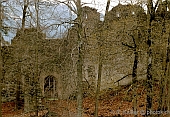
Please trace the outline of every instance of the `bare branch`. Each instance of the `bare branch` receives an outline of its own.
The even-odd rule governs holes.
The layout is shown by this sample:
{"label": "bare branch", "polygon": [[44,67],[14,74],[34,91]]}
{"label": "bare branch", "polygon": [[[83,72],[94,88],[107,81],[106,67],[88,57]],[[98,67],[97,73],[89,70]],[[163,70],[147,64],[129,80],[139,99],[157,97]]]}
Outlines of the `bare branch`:
{"label": "bare branch", "polygon": [[114,82],[114,84],[118,82],[131,75],[133,74],[129,74],[124,76],[118,80]]}
{"label": "bare branch", "polygon": [[129,45],[122,42],[122,45],[126,46],[130,48],[134,49],[135,47]]}

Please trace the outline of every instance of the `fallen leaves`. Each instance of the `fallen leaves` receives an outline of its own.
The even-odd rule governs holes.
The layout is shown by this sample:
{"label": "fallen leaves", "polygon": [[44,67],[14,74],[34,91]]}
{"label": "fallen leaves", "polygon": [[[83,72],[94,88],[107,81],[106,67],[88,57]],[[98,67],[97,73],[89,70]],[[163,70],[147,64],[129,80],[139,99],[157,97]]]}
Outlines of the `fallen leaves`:
{"label": "fallen leaves", "polygon": [[[134,114],[132,106],[132,101],[126,100],[126,98],[132,99],[132,90],[131,90],[127,92],[130,86],[124,86],[120,89],[115,91],[116,90],[110,90],[107,92],[105,92],[101,97],[100,95],[99,106],[99,114],[98,112],[99,117],[112,117],[120,115],[124,117],[131,117],[135,116],[132,114]],[[64,117],[75,117],[76,115],[76,100],[55,100],[53,101],[48,101],[48,103],[46,103],[46,107],[48,107],[49,112],[55,113],[57,116]],[[138,117],[142,117],[143,114],[145,114],[146,104],[146,92],[145,87],[142,82],[141,80],[138,84],[137,95],[138,93],[137,100],[138,98],[137,106],[138,104],[137,111]],[[14,102],[10,102],[3,104],[3,117],[12,117],[10,116],[17,117],[25,117],[29,116],[28,114],[26,115],[23,114],[23,109],[16,111],[14,110],[15,104]],[[92,117],[94,116],[95,104],[95,98],[93,97],[85,97],[83,101],[83,117]],[[158,97],[157,95],[159,94],[158,86],[154,87],[154,96],[153,102],[154,100],[153,107],[155,110],[158,106],[158,101],[157,103]],[[45,111],[39,111],[39,115],[45,113],[47,113],[47,111],[43,110]]]}

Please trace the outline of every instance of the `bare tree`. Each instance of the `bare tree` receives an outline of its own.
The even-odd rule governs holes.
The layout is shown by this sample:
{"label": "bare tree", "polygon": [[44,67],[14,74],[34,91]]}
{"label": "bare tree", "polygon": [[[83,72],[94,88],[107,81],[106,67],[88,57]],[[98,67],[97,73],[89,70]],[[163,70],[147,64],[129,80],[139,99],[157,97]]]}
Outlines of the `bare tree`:
{"label": "bare tree", "polygon": [[110,4],[110,0],[107,1],[105,16],[104,20],[100,28],[102,29],[100,30],[99,31],[99,37],[97,38],[99,38],[98,42],[99,50],[99,55],[98,70],[98,76],[97,85],[95,97],[95,115],[93,116],[98,117],[98,112],[99,98],[100,89],[101,83],[102,68],[103,62],[103,57],[102,50],[103,42],[103,38],[106,38],[104,37],[103,36],[103,31],[104,29],[103,28],[105,25],[108,15],[109,8]]}
{"label": "bare tree", "polygon": [[[17,110],[21,108],[19,107],[20,101],[20,94],[21,90],[20,92],[21,88],[20,84],[21,86],[20,78],[22,77],[21,72],[21,64],[19,61],[17,65],[18,73],[17,79],[16,83],[17,81],[16,95],[16,108]],[[24,7],[22,13],[22,21],[21,30],[23,30],[22,34],[23,33],[24,35],[24,31],[26,19],[26,13],[28,6],[28,4],[29,0],[24,0]],[[20,61],[22,57],[22,55],[20,56],[18,56],[18,60]],[[19,40],[19,45],[21,45],[21,40]]]}
{"label": "bare tree", "polygon": [[[168,47],[167,49],[165,48],[163,48],[162,53],[163,51],[162,55],[163,53],[162,60],[163,60],[162,65],[162,71],[165,73],[162,73],[160,81],[160,90],[159,103],[158,110],[160,111],[165,109],[166,107],[165,101],[166,103],[165,96],[167,94],[165,94],[167,87],[167,77],[166,79],[167,75],[166,76],[167,72],[167,68],[168,60],[168,55],[167,53],[166,55],[166,50],[168,54]],[[167,7],[167,1],[165,2],[164,2],[166,5],[163,4],[163,1],[162,0],[158,1],[160,2],[159,6],[157,12],[158,10],[158,16],[160,19],[162,23],[162,30],[160,35],[161,35],[162,40],[166,40],[166,30],[167,30],[165,25],[166,21],[165,23],[166,20],[165,18],[166,16],[166,12],[167,8],[165,8],[164,9],[165,5]],[[159,115],[157,116],[163,116],[161,115],[163,114]],[[169,42],[166,44],[169,45]],[[164,44],[165,43],[161,44],[164,45]]]}
{"label": "bare tree", "polygon": [[[150,117],[153,116],[150,112],[151,112],[153,104],[152,103],[153,98],[152,93],[153,93],[152,89],[153,81],[152,64],[153,60],[152,45],[153,42],[152,37],[152,23],[154,19],[155,15],[155,10],[157,6],[159,0],[157,0],[155,7],[154,8],[153,1],[154,0],[147,0],[147,28],[148,26],[147,33],[148,33],[147,36],[147,46],[148,44],[147,53],[148,57],[147,72],[147,96],[146,111],[146,116]],[[147,113],[148,112],[150,113]]]}
{"label": "bare tree", "polygon": [[75,3],[77,7],[77,19],[78,25],[77,23],[78,27],[77,25],[78,28],[77,28],[78,46],[78,54],[77,69],[77,79],[78,77],[77,81],[78,81],[77,85],[78,89],[77,100],[77,117],[82,117],[83,107],[82,103],[83,103],[82,87],[82,83],[83,77],[82,73],[83,61],[83,55],[82,51],[83,47],[82,32],[83,28],[82,30],[82,9],[81,0],[77,0],[77,2]]}
{"label": "bare tree", "polygon": [[[0,117],[2,117],[2,62],[1,49],[1,40],[3,39],[2,36],[2,32],[0,32],[0,84],[1,82],[0,89]],[[0,1],[0,27],[2,30],[2,4]]]}

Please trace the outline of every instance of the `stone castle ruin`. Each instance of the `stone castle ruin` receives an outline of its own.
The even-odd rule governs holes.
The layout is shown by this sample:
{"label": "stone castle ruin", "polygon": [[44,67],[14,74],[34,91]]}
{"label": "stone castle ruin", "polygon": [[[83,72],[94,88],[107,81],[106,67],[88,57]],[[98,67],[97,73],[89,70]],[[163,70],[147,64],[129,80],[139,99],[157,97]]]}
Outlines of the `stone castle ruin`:
{"label": "stone castle ruin", "polygon": [[[12,41],[10,48],[11,48],[11,57],[6,64],[11,67],[10,74],[6,77],[19,78],[19,82],[22,89],[26,91],[26,96],[31,92],[27,92],[27,88],[31,89],[36,84],[40,93],[41,93],[43,97],[54,98],[68,98],[72,93],[76,91],[76,77],[77,45],[76,24],[67,30],[67,36],[60,39],[46,39],[45,34],[35,28],[29,28],[18,30],[16,35]],[[146,15],[144,11],[140,6],[134,5],[123,5],[119,4],[110,11],[108,15],[109,16],[108,23],[110,24],[104,27],[104,35],[105,41],[103,41],[103,57],[102,80],[101,89],[111,88],[116,87],[118,83],[114,83],[126,75],[129,76],[120,81],[119,85],[124,85],[130,83],[132,79],[130,73],[131,75],[133,64],[133,52],[126,47],[122,45],[122,41],[129,43],[131,43],[131,38],[127,35],[120,37],[119,34],[126,30],[130,32],[136,25],[134,22],[135,18],[139,18],[140,22],[145,22],[145,17]],[[101,23],[100,19],[100,15],[97,10],[86,6],[87,7],[83,7],[83,23],[84,35],[83,39],[84,43],[83,57],[84,55],[83,72],[83,82],[90,90],[96,87],[98,75],[98,33],[97,35],[99,24]],[[139,62],[139,78],[143,78],[145,74],[145,65],[143,65],[146,59],[140,58],[141,62]],[[122,22],[126,23],[128,22],[129,24],[123,28]],[[139,17],[142,12],[143,18]],[[17,82],[15,81],[11,80],[11,82]],[[133,16],[133,21],[131,17],[131,16]]]}

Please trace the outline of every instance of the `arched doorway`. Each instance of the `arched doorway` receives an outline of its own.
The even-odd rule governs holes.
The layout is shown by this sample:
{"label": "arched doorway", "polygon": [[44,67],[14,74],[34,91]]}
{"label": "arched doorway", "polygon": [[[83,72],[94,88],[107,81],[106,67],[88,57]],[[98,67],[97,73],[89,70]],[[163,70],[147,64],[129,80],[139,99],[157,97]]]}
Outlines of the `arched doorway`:
{"label": "arched doorway", "polygon": [[56,87],[57,81],[56,83],[56,78],[52,75],[47,75],[49,76],[45,77],[44,82],[44,96],[48,98],[53,98],[57,97]]}

